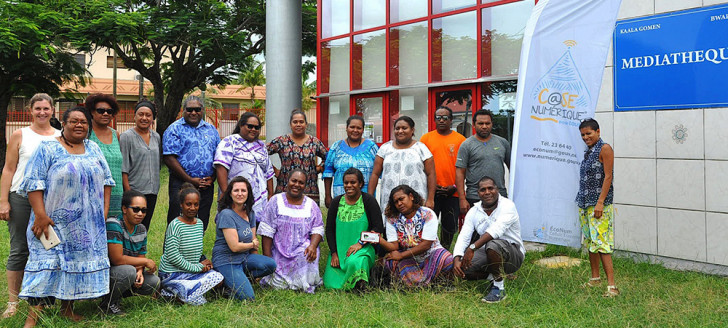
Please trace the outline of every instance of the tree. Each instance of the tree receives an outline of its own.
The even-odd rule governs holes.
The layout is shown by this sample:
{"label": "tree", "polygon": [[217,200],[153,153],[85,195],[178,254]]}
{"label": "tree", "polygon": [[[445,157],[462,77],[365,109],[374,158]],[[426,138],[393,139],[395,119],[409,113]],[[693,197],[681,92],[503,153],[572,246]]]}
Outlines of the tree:
{"label": "tree", "polygon": [[[265,0],[259,0],[90,0],[86,1],[58,0],[51,3],[62,6],[78,18],[85,18],[77,32],[80,37],[85,37],[89,41],[84,50],[93,51],[103,47],[113,49],[126,67],[135,70],[152,84],[154,89],[154,101],[159,109],[157,130],[161,135],[176,118],[185,94],[197,87],[203,89],[208,85],[224,86],[231,83],[238,72],[248,69],[253,64],[252,56],[263,52],[265,43]],[[315,39],[316,1],[306,0],[303,5],[305,53],[315,52]],[[313,21],[313,42],[311,38],[311,21]]]}
{"label": "tree", "polygon": [[35,93],[42,92],[55,96],[60,95],[60,86],[69,82],[84,83],[83,75],[86,71],[83,65],[75,60],[72,52],[68,50],[69,34],[74,28],[73,23],[57,11],[49,11],[44,6],[30,2],[15,2],[3,1],[0,5],[0,71],[0,139],[0,167],[4,166],[6,151],[6,134],[7,110],[13,96],[31,96]]}
{"label": "tree", "polygon": [[241,73],[235,83],[242,86],[237,91],[241,91],[247,88],[251,89],[250,99],[251,101],[251,108],[256,108],[256,105],[260,106],[260,103],[256,103],[255,94],[255,86],[263,86],[266,82],[264,68],[264,63],[256,63],[251,70],[247,70]]}

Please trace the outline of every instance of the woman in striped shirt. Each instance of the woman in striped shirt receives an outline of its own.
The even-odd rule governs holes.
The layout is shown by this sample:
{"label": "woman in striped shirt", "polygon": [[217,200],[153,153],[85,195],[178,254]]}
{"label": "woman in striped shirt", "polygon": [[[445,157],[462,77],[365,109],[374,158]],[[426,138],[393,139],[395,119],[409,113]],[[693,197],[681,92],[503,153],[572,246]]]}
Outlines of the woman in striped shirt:
{"label": "woman in striped shirt", "polygon": [[192,184],[184,183],[179,193],[181,215],[171,221],[167,228],[164,244],[164,252],[160,260],[159,277],[162,281],[162,296],[179,298],[182,302],[194,305],[206,304],[205,293],[223,281],[223,276],[218,272],[213,270],[212,262],[207,259],[200,261],[202,256],[204,231],[202,221],[197,218],[200,199],[200,194]]}

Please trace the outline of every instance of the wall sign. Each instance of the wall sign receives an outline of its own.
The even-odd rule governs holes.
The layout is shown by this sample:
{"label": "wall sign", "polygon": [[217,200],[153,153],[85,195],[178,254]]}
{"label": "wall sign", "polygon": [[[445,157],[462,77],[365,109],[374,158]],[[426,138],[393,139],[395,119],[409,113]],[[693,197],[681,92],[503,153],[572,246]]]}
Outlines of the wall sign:
{"label": "wall sign", "polygon": [[649,110],[711,107],[728,107],[728,5],[720,5],[691,10],[632,19],[617,22],[614,34],[614,64],[614,111]]}

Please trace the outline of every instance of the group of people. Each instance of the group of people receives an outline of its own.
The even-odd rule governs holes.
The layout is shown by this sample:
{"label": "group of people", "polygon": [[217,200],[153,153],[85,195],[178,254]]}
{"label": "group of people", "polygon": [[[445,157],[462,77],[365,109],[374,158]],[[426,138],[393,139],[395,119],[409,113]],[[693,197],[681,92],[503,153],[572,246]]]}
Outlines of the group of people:
{"label": "group of people", "polygon": [[[121,297],[135,294],[159,296],[194,305],[206,304],[205,294],[215,288],[237,300],[254,300],[253,284],[313,293],[317,287],[359,291],[388,281],[408,287],[451,283],[453,276],[492,281],[482,301],[494,303],[506,298],[503,276],[518,271],[526,253],[521,237],[518,213],[505,188],[505,167],[509,165],[510,146],[507,140],[491,133],[494,115],[486,109],[473,113],[474,136],[467,138],[452,130],[452,110],[443,106],[435,111],[436,129],[415,140],[415,121],[404,115],[394,120],[394,139],[380,146],[363,137],[365,122],[361,116],[351,116],[346,123],[346,139],[334,142],[329,149],[319,139],[306,133],[307,117],[301,110],[294,110],[289,117],[291,133],[274,138],[267,146],[259,137],[263,122],[253,113],[243,112],[232,134],[221,140],[216,128],[204,120],[203,101],[191,95],[183,103],[182,117],[167,128],[162,138],[151,128],[157,113],[154,104],[144,99],[135,106],[134,127],[120,134],[108,126],[120,109],[111,95],[90,95],[82,105],[63,112],[61,132],[49,125],[55,108],[49,95],[37,94],[30,101],[31,125],[12,134],[0,183],[0,219],[7,220],[11,239],[7,270],[9,302],[3,316],[8,318],[16,313],[20,296],[32,306],[25,325],[34,326],[42,309],[61,299],[61,314],[73,320],[81,320],[73,310],[73,300],[101,298],[100,307],[105,313],[122,314]],[[610,255],[613,246],[611,194],[613,152],[600,138],[597,121],[587,119],[579,129],[589,149],[582,164],[580,188],[577,200],[593,273],[586,286],[598,286],[600,259],[607,275],[609,296],[617,295]],[[147,239],[160,185],[160,162],[169,167],[169,204],[163,254],[158,264],[147,256]],[[218,184],[219,206],[215,218],[216,238],[210,259],[203,255],[203,235],[208,226],[216,179]],[[319,273],[319,246],[325,235],[330,252],[323,278]],[[325,225],[319,205],[318,173],[324,180],[323,202],[328,209]],[[280,155],[281,168],[272,166],[271,155]],[[465,215],[460,230],[458,220],[461,212]],[[448,251],[459,230],[452,254]],[[55,237],[61,243],[46,247]]]}

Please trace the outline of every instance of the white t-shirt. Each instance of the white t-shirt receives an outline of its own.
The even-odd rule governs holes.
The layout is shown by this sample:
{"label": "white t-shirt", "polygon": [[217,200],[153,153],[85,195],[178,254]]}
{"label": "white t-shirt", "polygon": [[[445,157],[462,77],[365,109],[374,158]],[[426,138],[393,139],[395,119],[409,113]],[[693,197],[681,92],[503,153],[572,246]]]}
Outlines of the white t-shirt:
{"label": "white t-shirt", "polygon": [[380,192],[380,196],[379,200],[380,206],[384,209],[388,203],[391,190],[396,187],[403,184],[407,185],[413,188],[423,199],[427,199],[428,194],[427,185],[427,176],[424,170],[424,161],[433,156],[425,144],[418,141],[410,147],[406,149],[396,149],[393,145],[393,141],[389,141],[381,146],[376,155],[383,159],[383,164],[381,176]]}

